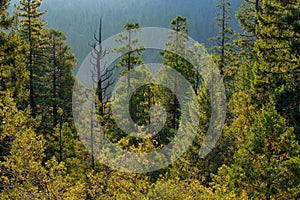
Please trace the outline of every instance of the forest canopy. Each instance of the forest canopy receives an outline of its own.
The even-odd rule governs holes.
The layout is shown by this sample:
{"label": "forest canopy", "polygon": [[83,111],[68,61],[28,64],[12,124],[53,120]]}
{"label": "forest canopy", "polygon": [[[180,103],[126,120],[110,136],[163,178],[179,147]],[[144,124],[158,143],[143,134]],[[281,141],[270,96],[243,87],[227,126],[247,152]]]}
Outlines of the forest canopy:
{"label": "forest canopy", "polygon": [[[170,31],[163,50],[149,52],[138,36],[144,25],[145,19],[127,20],[117,29],[121,32],[115,40],[116,48],[106,49],[104,43],[110,33],[106,28],[120,23],[115,17],[107,18],[95,13],[85,13],[93,22],[93,26],[85,30],[89,39],[79,44],[80,49],[89,49],[90,56],[88,61],[90,68],[86,73],[92,84],[92,90],[87,90],[73,73],[83,54],[71,52],[70,44],[75,38],[68,38],[63,31],[50,28],[45,14],[58,12],[59,6],[45,9],[43,0],[0,0],[0,199],[167,199],[300,199],[300,56],[300,0],[242,0],[240,4],[230,0],[209,1],[207,7],[215,7],[214,18],[209,18],[203,13],[199,14],[205,22],[194,20],[194,14],[182,16],[180,10],[173,1],[165,1],[164,5],[178,13],[170,19],[159,13],[154,17],[168,26]],[[206,156],[199,155],[212,125],[222,133]],[[153,58],[163,66],[169,66],[159,71],[161,84],[147,83],[153,81],[147,62]],[[154,155],[154,164],[145,159],[128,162],[126,155],[112,150],[113,145],[132,155]],[[202,30],[209,21],[213,21],[216,31],[206,31],[208,40],[190,44],[191,36],[203,39]],[[112,166],[134,164],[135,171],[126,171],[115,168],[102,161],[112,158],[117,162]],[[224,104],[224,124],[216,123],[218,116],[214,108],[214,104]],[[109,139],[108,151],[99,158],[100,144]],[[121,55],[116,61],[107,66],[104,60],[111,54]],[[168,163],[163,167],[155,170],[143,171],[146,167],[157,163]],[[128,6],[147,6],[151,1],[143,1],[145,5],[115,1]],[[201,5],[195,1],[183,1],[186,7]],[[220,92],[209,83],[223,84],[224,91]],[[119,79],[124,81],[117,89],[119,96],[115,97],[114,88]],[[167,149],[169,157],[158,153],[163,149]],[[121,117],[123,112],[128,113],[129,119]],[[152,123],[158,124],[159,129],[153,128]],[[174,141],[181,145],[169,146]],[[114,13],[124,12],[115,8]],[[68,26],[65,21],[56,22]],[[137,80],[143,80],[141,87]],[[158,5],[160,1],[152,1]],[[100,7],[107,4],[99,3]],[[150,18],[154,16],[143,15]]]}

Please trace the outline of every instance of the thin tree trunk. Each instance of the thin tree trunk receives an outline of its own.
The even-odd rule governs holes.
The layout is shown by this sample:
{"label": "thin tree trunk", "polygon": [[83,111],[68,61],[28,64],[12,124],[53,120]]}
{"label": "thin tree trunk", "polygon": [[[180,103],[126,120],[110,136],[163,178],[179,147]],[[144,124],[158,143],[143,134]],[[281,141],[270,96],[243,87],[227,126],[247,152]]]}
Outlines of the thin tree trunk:
{"label": "thin tree trunk", "polygon": [[62,140],[62,116],[59,118],[61,118],[60,121],[60,147],[59,156],[60,154],[59,159],[59,163],[62,162],[63,158],[62,157],[62,151],[63,153],[62,147],[63,149]]}
{"label": "thin tree trunk", "polygon": [[227,3],[223,0],[222,5],[223,3],[222,8],[222,34],[221,49],[222,47],[221,52],[221,56],[220,71],[221,75],[223,75],[223,71],[225,58],[225,27],[226,29],[225,24],[226,18],[225,20],[226,14],[226,7],[225,3]]}
{"label": "thin tree trunk", "polygon": [[28,23],[29,21],[28,30],[28,39],[30,47],[29,52],[29,70],[30,74],[29,78],[30,78],[29,82],[30,100],[31,114],[34,119],[36,116],[36,107],[34,95],[34,82],[33,61],[33,56],[34,52],[33,43],[32,33],[31,26],[31,17],[30,2],[28,2]]}
{"label": "thin tree trunk", "polygon": [[56,73],[57,62],[56,57],[56,44],[55,37],[53,34],[53,73],[52,77],[53,81],[53,90],[52,94],[53,100],[53,127],[56,127],[58,119],[57,121],[57,104],[56,99],[57,97],[56,92],[57,94],[57,90],[56,86],[57,88],[56,78],[57,80]]}

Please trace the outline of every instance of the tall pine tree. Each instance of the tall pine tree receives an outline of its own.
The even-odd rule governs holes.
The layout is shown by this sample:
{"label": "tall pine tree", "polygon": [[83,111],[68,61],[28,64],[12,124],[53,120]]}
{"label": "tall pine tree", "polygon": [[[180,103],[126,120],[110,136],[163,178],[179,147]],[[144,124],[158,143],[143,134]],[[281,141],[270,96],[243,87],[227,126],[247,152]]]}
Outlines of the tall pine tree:
{"label": "tall pine tree", "polygon": [[216,41],[216,45],[212,47],[212,48],[214,52],[218,57],[217,62],[219,68],[222,75],[224,71],[224,67],[228,64],[230,56],[229,53],[232,47],[234,30],[232,29],[231,10],[231,5],[230,0],[220,0],[216,7],[221,11],[217,12],[216,24],[219,30],[218,35],[212,38],[209,39],[215,41]]}
{"label": "tall pine tree", "polygon": [[43,55],[42,51],[43,47],[43,41],[42,36],[44,27],[47,23],[41,18],[47,11],[40,11],[42,0],[20,0],[20,5],[14,5],[18,11],[18,16],[21,17],[20,33],[25,45],[29,44],[29,50],[26,56],[27,60],[26,64],[29,71],[30,72],[29,77],[29,89],[30,93],[29,95],[30,105],[32,112],[32,116],[36,118],[37,112],[37,93],[38,95],[37,86],[37,78],[40,74],[39,75],[41,68]]}
{"label": "tall pine tree", "polygon": [[[165,50],[159,53],[163,56],[163,64],[174,69],[180,73],[187,80],[194,86],[194,91],[198,90],[195,87],[196,74],[194,66],[190,63],[182,56],[188,56],[188,46],[189,38],[187,26],[187,19],[181,16],[177,16],[171,20],[170,27],[173,31],[169,34],[170,40],[165,45]],[[180,106],[177,98],[174,94],[170,93],[170,90],[165,90],[164,92],[165,97],[163,101],[166,107],[169,114],[169,118],[172,120],[169,123],[169,127],[173,129],[171,132],[177,131],[179,127],[180,111]],[[165,77],[173,80],[174,85],[170,86],[176,91],[181,87],[179,82],[178,82],[176,77]],[[163,88],[160,89],[163,91]]]}

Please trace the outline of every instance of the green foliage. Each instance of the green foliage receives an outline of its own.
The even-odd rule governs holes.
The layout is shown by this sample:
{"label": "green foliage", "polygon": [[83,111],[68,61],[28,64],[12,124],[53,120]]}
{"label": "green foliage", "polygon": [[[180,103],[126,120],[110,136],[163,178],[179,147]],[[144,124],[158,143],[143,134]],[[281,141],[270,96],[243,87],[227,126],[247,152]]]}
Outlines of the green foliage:
{"label": "green foliage", "polygon": [[[40,108],[40,114],[44,117],[41,126],[45,134],[53,131],[51,129],[55,128],[60,121],[67,122],[72,126],[73,121],[72,116],[72,90],[74,83],[74,79],[72,71],[75,67],[76,60],[74,56],[70,51],[70,47],[66,43],[66,36],[62,32],[55,30],[45,30],[45,49],[44,53],[46,56],[48,58],[42,61],[45,62],[45,66],[43,66],[43,74],[40,78],[40,85],[42,85],[39,91],[42,93],[37,100],[38,104]],[[63,111],[62,115],[59,114],[59,109],[62,109]]]}
{"label": "green foliage", "polygon": [[[170,27],[172,30],[169,35],[170,40],[165,45],[165,50],[159,53],[163,56],[163,64],[176,70],[187,80],[194,86],[193,90],[197,91],[196,85],[198,86],[195,82],[197,74],[193,65],[184,59],[189,55],[188,46],[189,38],[187,26],[187,19],[181,16],[177,16],[171,20]],[[169,142],[176,133],[179,127],[180,123],[180,119],[181,115],[179,102],[176,96],[169,90],[165,88],[160,87],[159,90],[160,90],[159,94],[163,97],[161,101],[168,113],[167,128],[166,133],[169,137]],[[177,78],[166,75],[166,80],[169,80],[170,86],[176,92],[180,87],[180,83]]]}
{"label": "green foliage", "polygon": [[0,80],[0,93],[1,99],[4,91],[4,94],[8,90],[12,92],[15,99],[19,106],[23,105],[25,100],[27,100],[27,96],[28,96],[27,92],[25,88],[25,84],[27,83],[29,74],[25,66],[25,58],[24,60],[26,50],[26,46],[22,46],[20,37],[18,34],[11,31],[5,32],[0,31],[0,71],[1,75]]}
{"label": "green foliage", "polygon": [[234,199],[247,200],[248,198],[246,192],[242,190],[241,191],[239,195],[237,195],[233,189],[231,187],[231,183],[232,181],[230,175],[229,176],[230,167],[223,165],[218,170],[217,174],[212,174],[212,183],[211,181],[210,186],[209,190],[212,191],[211,197],[209,198],[222,199]]}
{"label": "green foliage", "polygon": [[60,162],[65,160],[68,158],[74,157],[75,155],[76,140],[74,134],[71,129],[68,123],[67,122],[60,124],[58,124],[54,129],[54,133],[49,139],[49,140],[48,152],[54,155],[57,159],[58,157]]}
{"label": "green foliage", "polygon": [[7,92],[0,102],[0,129],[1,133],[0,137],[1,145],[1,160],[3,160],[3,157],[8,155],[10,151],[12,143],[12,142],[16,136],[29,128],[27,127],[35,127],[37,124],[33,121],[27,118],[28,112],[29,114],[28,109],[24,111],[19,111],[16,104],[13,99],[11,93]]}
{"label": "green foliage", "polygon": [[134,37],[136,32],[139,31],[140,27],[138,23],[126,23],[124,27],[126,34],[124,34],[126,35],[120,34],[118,39],[115,41],[121,44],[121,46],[113,50],[116,52],[121,54],[121,57],[118,64],[116,64],[116,67],[122,67],[123,69],[121,74],[124,74],[132,69],[136,66],[138,66],[142,64],[143,63],[140,58],[142,54],[144,47],[138,43],[138,39]]}
{"label": "green foliage", "polygon": [[181,16],[177,16],[171,20],[170,27],[170,28],[174,31],[169,34],[170,41],[165,44],[165,50],[159,53],[161,54],[163,58],[163,62],[165,65],[173,68],[179,72],[193,85],[195,85],[195,79],[196,73],[193,65],[185,60],[184,57],[188,55],[188,51],[189,33],[187,27],[187,20],[186,18]]}
{"label": "green foliage", "polygon": [[27,94],[24,88],[28,78],[28,73],[25,67],[25,53],[27,49],[27,45],[21,46],[21,39],[14,29],[15,21],[9,15],[7,11],[10,1],[5,0],[0,2],[0,10],[1,14],[0,23],[0,75],[0,98],[8,90],[13,93],[14,98],[19,105],[20,106],[26,98]]}
{"label": "green foliage", "polygon": [[85,189],[85,185],[83,181],[81,180],[77,180],[69,174],[68,173],[67,168],[63,162],[59,164],[55,158],[54,156],[53,158],[49,160],[46,164],[45,169],[47,173],[46,185],[47,185],[45,197],[45,199],[65,199],[70,200],[81,199],[85,199],[86,197]]}
{"label": "green foliage", "polygon": [[298,143],[295,139],[293,128],[287,126],[284,118],[281,117],[277,112],[273,104],[269,102],[262,110],[252,125],[246,140],[235,155],[235,161],[231,171],[231,175],[235,189],[239,192],[244,189],[250,198],[267,199],[296,199],[299,187],[299,169],[300,165],[299,148],[300,147]]}
{"label": "green foliage", "polygon": [[3,99],[0,104],[0,125],[1,135],[0,139],[1,143],[1,155],[0,164],[1,174],[0,178],[1,182],[1,186],[0,199],[53,199],[57,198],[72,199],[83,198],[83,184],[70,177],[67,173],[67,169],[63,163],[58,164],[55,158],[54,158],[47,162],[46,167],[42,164],[44,158],[45,140],[41,135],[38,136],[33,130],[37,125],[36,120],[28,118],[30,111],[29,109],[22,111],[17,109],[16,105],[11,97],[11,94],[7,93],[7,97]]}
{"label": "green foliage", "polygon": [[[297,43],[300,39],[299,35],[300,33],[298,29],[295,29],[293,25],[297,24],[299,20],[293,13],[299,10],[299,1],[290,0],[288,1],[262,1],[261,7],[264,12],[258,15],[258,23],[256,31],[256,37],[255,48],[258,58],[258,63],[256,63],[254,67],[255,77],[255,92],[259,103],[264,104],[266,99],[274,94],[275,94],[277,108],[279,112],[290,120],[290,115],[299,104],[299,58],[298,53],[293,50],[293,44]],[[288,123],[293,124],[289,120]],[[294,16],[294,18],[289,17]]]}
{"label": "green foliage", "polygon": [[11,24],[12,20],[11,22],[12,19],[10,18],[7,10],[9,6],[10,0],[2,0],[0,3],[0,9],[1,13],[0,22],[0,27],[3,28],[7,29]]}
{"label": "green foliage", "polygon": [[[143,64],[142,60],[141,59],[142,52],[145,48],[143,46],[139,44],[138,38],[135,37],[136,32],[140,30],[140,25],[137,23],[126,23],[124,27],[126,34],[120,34],[118,40],[117,38],[116,42],[120,43],[121,46],[113,50],[116,52],[120,54],[121,56],[118,63],[114,66],[117,68],[122,68],[121,75],[125,74],[134,68],[139,66]],[[135,95],[130,101],[129,109],[129,113],[132,114],[135,119],[139,117],[138,112],[136,114],[135,110],[141,102],[140,103],[139,97]],[[129,73],[127,76],[127,88],[123,89],[129,91],[131,87],[131,81],[133,81],[130,75]],[[126,101],[128,99],[123,99],[123,101],[125,100]],[[125,98],[129,96],[124,97]],[[120,108],[123,109],[125,108]]]}
{"label": "green foliage", "polygon": [[[5,141],[4,151],[8,151],[10,152],[0,159],[4,161],[0,163],[1,169],[1,180],[3,187],[2,193],[1,194],[3,198],[24,199],[39,198],[39,187],[42,186],[44,176],[44,172],[41,166],[41,162],[43,157],[44,145],[45,142],[41,136],[36,136],[33,130],[33,125],[27,117],[29,111],[19,111],[8,93],[7,97],[2,100],[0,113],[1,119],[1,141]],[[5,149],[6,146],[9,149]]]}
{"label": "green foliage", "polygon": [[17,14],[20,18],[20,25],[19,29],[20,35],[24,45],[28,45],[29,49],[26,53],[26,61],[27,69],[29,72],[29,89],[30,95],[29,93],[30,104],[32,112],[32,116],[36,117],[38,112],[37,107],[38,107],[37,102],[37,96],[39,92],[40,87],[37,86],[41,85],[39,79],[43,74],[42,67],[44,63],[43,60],[43,56],[42,49],[44,48],[43,43],[44,27],[47,23],[41,18],[47,11],[40,12],[39,9],[41,5],[42,0],[20,0],[20,5],[15,4],[15,8],[18,10]]}
{"label": "green foliage", "polygon": [[[200,73],[207,63],[203,63],[200,50],[205,50],[202,44],[196,43],[192,48],[187,48],[189,41],[187,19],[179,16],[172,19],[170,26],[173,31],[169,36],[170,40],[165,45],[165,51],[160,52],[164,64],[176,70],[183,75],[193,87],[198,99],[199,106],[185,102],[181,105],[170,89],[154,84],[147,84],[137,89],[131,98],[129,112],[141,135],[147,135],[151,130],[144,128],[151,123],[151,107],[159,105],[164,107],[167,112],[166,123],[160,132],[145,138],[137,138],[131,135],[127,135],[118,127],[110,113],[111,102],[98,100],[91,102],[96,109],[105,102],[106,117],[98,108],[97,113],[74,113],[86,120],[88,127],[82,127],[88,144],[94,144],[99,138],[96,130],[90,127],[92,122],[97,119],[103,126],[105,136],[118,146],[128,151],[141,154],[159,150],[175,138],[179,125],[183,125],[187,133],[197,133],[193,145],[177,160],[167,167],[158,171],[149,173],[124,173],[113,169],[102,164],[90,154],[84,143],[79,141],[73,124],[72,107],[72,88],[75,80],[72,74],[76,61],[66,42],[66,36],[58,30],[45,29],[44,11],[40,11],[42,0],[20,0],[20,4],[15,6],[18,11],[16,17],[11,17],[7,11],[10,1],[2,0],[0,4],[0,187],[0,199],[174,199],[300,199],[300,192],[300,147],[295,135],[300,130],[299,79],[299,60],[300,16],[298,0],[275,1],[265,0],[244,0],[237,15],[242,32],[237,34],[238,38],[234,48],[232,39],[235,32],[231,28],[230,8],[231,4],[229,0],[223,0],[216,6],[221,12],[217,14],[217,26],[221,29],[214,39],[219,42],[213,49],[217,63],[223,73],[229,99],[227,123],[215,148],[203,159],[199,159],[199,151],[212,118],[211,104],[215,102],[209,93],[209,87]],[[151,73],[142,60],[143,45],[137,40],[136,35],[140,28],[139,23],[127,23],[124,27],[125,32],[116,40],[121,45],[113,51],[122,55],[115,67],[119,67],[122,75],[135,69],[138,79],[152,81]],[[126,83],[120,89],[123,95],[116,99],[117,103],[128,101],[129,97],[127,92],[138,83],[137,78],[129,76]],[[183,84],[168,73],[162,79],[170,81],[170,87],[176,90]],[[200,116],[199,126],[191,127],[185,122],[193,119]],[[151,163],[143,160],[137,160],[135,168],[142,168]],[[180,141],[182,145],[172,149],[171,156],[176,156],[186,141]],[[155,162],[166,162],[166,158],[158,153]],[[191,56],[197,69],[182,57]],[[179,106],[187,106],[187,111],[183,117]],[[163,116],[158,111],[153,119],[160,121]],[[101,21],[99,35],[96,41],[101,45]],[[96,96],[103,92],[99,82]],[[85,89],[75,85],[83,90],[78,92],[84,98]],[[101,60],[105,53],[98,51],[100,57],[95,58]],[[117,155],[118,161],[122,161],[125,155]],[[92,149],[96,153],[100,146],[94,145]],[[77,99],[79,104],[84,99]],[[126,109],[120,105],[119,110]]]}

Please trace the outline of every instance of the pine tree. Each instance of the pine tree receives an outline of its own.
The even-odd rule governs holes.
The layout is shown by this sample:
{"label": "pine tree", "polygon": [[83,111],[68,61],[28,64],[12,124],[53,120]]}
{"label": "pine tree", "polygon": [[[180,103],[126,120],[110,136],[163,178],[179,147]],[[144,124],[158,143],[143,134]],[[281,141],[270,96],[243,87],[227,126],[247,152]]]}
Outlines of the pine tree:
{"label": "pine tree", "polygon": [[[39,102],[40,107],[41,105],[42,114],[44,119],[43,128],[46,132],[56,127],[60,120],[60,117],[58,113],[58,109],[63,109],[63,121],[72,124],[72,104],[71,106],[72,98],[72,90],[74,83],[74,78],[72,74],[73,69],[75,68],[76,60],[74,56],[71,52],[70,47],[66,43],[66,36],[61,32],[56,30],[50,29],[52,30],[45,30],[45,52],[43,53],[47,55],[46,66],[45,64],[43,71],[45,72],[41,80],[43,86],[42,91],[43,95],[40,95]],[[49,110],[52,110],[52,113],[49,113]]]}
{"label": "pine tree", "polygon": [[299,145],[295,138],[295,135],[292,127],[288,127],[284,118],[279,115],[275,109],[273,103],[268,103],[257,116],[252,126],[245,142],[235,155],[235,160],[231,170],[231,178],[238,193],[241,190],[245,190],[250,198],[259,199],[297,199],[297,194],[299,197],[299,178],[300,158]]}
{"label": "pine tree", "polygon": [[296,28],[299,23],[299,17],[296,17],[300,7],[300,2],[295,0],[281,1],[272,1],[263,0],[261,4],[262,11],[258,18],[258,24],[256,30],[256,35],[257,39],[254,47],[258,57],[258,63],[256,63],[254,70],[254,84],[256,99],[259,105],[264,104],[266,99],[274,94],[278,111],[282,115],[288,119],[288,123],[293,126],[295,126],[300,123],[297,117],[299,114],[298,110],[300,105],[299,98],[299,71],[300,61],[297,50],[295,50],[294,45],[300,41],[300,30]]}
{"label": "pine tree", "polygon": [[27,60],[26,64],[29,71],[29,92],[30,90],[29,99],[33,117],[37,117],[37,102],[36,98],[39,91],[36,91],[37,87],[37,78],[40,74],[39,71],[41,67],[42,59],[43,55],[42,54],[43,45],[42,36],[44,27],[46,23],[41,17],[47,12],[38,10],[41,6],[42,0],[20,0],[20,5],[14,5],[18,11],[18,16],[21,17],[20,33],[22,41],[29,45],[29,50],[26,56]]}
{"label": "pine tree", "polygon": [[60,163],[67,158],[73,156],[74,152],[72,145],[75,139],[72,110],[72,90],[74,83],[74,78],[71,71],[74,69],[76,61],[74,55],[70,52],[70,48],[66,43],[66,37],[62,32],[52,29],[50,30],[45,30],[44,42],[45,40],[45,49],[44,54],[47,55],[44,61],[43,74],[39,80],[42,85],[39,89],[40,94],[37,100],[39,107],[39,112],[42,116],[42,120],[39,129],[47,139],[49,143],[45,152],[46,156],[46,159],[50,159],[54,155],[56,155]]}
{"label": "pine tree", "polygon": [[19,127],[21,129],[31,124],[24,121],[25,115],[16,116],[14,112],[17,112],[17,107],[23,107],[22,105],[26,97],[25,83],[26,83],[28,76],[23,57],[27,47],[22,47],[19,35],[14,32],[13,28],[15,21],[8,15],[7,9],[9,5],[9,1],[0,1],[0,8],[1,13],[0,24],[0,130],[1,134],[0,139],[0,162],[3,161],[5,156],[9,155],[12,143],[18,132]]}
{"label": "pine tree", "polygon": [[9,1],[1,1],[0,6],[1,15],[0,22],[0,73],[0,95],[2,100],[3,91],[6,94],[7,90],[11,91],[15,100],[19,107],[25,107],[22,105],[27,97],[27,93],[25,87],[25,85],[28,79],[28,72],[25,66],[25,54],[27,47],[22,45],[20,37],[14,30],[16,22],[17,21],[10,17],[7,11],[9,5]]}
{"label": "pine tree", "polygon": [[216,45],[212,47],[213,50],[215,54],[219,57],[217,61],[217,66],[218,64],[219,68],[222,75],[224,71],[224,67],[226,67],[229,61],[230,57],[230,52],[232,47],[234,31],[231,26],[232,26],[231,16],[230,15],[232,11],[231,10],[231,5],[230,0],[220,0],[216,7],[221,11],[217,13],[218,17],[216,18],[217,22],[216,24],[219,29],[218,35],[215,37],[209,39],[215,41],[216,41]]}
{"label": "pine tree", "polygon": [[[144,48],[143,46],[138,43],[138,39],[134,38],[134,34],[140,29],[140,25],[137,23],[126,23],[124,27],[126,33],[125,35],[121,34],[117,40],[116,38],[116,42],[117,42],[124,45],[117,48],[113,50],[122,55],[119,62],[116,66],[118,69],[118,67],[122,67],[123,69],[121,73],[124,74],[129,71],[135,67],[140,65],[143,63],[140,57]],[[130,87],[130,78],[128,75],[128,87]]]}
{"label": "pine tree", "polygon": [[178,17],[173,18],[170,23],[170,28],[174,31],[169,34],[170,41],[165,44],[165,50],[159,53],[162,55],[163,59],[163,64],[166,64],[165,65],[173,68],[177,71],[181,73],[181,75],[185,77],[194,87],[195,83],[195,77],[196,73],[193,65],[187,62],[183,57],[188,55],[188,51],[189,33],[187,26],[187,20],[186,18],[181,16],[176,16]]}
{"label": "pine tree", "polygon": [[[170,27],[173,31],[169,36],[171,40],[165,44],[165,50],[159,53],[163,56],[163,64],[176,70],[187,80],[194,86],[194,90],[197,91],[195,82],[196,78],[196,73],[193,65],[185,60],[184,57],[188,55],[188,44],[189,38],[187,26],[187,19],[181,16],[177,16],[171,20]],[[179,128],[180,110],[180,106],[178,100],[175,95],[170,93],[170,91],[166,90],[164,92],[163,88],[160,88],[163,92],[166,97],[163,103],[164,103],[170,116],[171,122],[170,126],[175,132]],[[174,85],[170,86],[176,91],[180,87],[180,83],[176,79],[176,77],[165,77],[174,80]]]}
{"label": "pine tree", "polygon": [[227,95],[230,99],[229,101],[227,119],[227,123],[224,129],[224,134],[225,134],[231,137],[232,143],[231,150],[233,151],[241,145],[245,140],[255,115],[255,104],[253,101],[253,96],[255,95],[253,83],[254,81],[254,75],[253,70],[255,61],[257,60],[257,56],[254,50],[254,44],[256,40],[256,27],[258,22],[257,17],[258,13],[261,12],[260,4],[260,0],[244,0],[241,5],[239,10],[236,14],[242,32],[236,32],[237,40],[235,41],[236,49],[235,53],[230,56],[236,57],[234,62],[231,62],[225,72],[231,79],[229,79],[225,82],[227,90]]}
{"label": "pine tree", "polygon": [[[120,43],[120,47],[114,49],[114,51],[121,54],[121,57],[119,61],[120,62],[115,65],[116,68],[122,68],[121,75],[124,75],[135,67],[137,67],[143,64],[143,62],[140,57],[142,56],[142,51],[143,53],[144,47],[140,44],[139,43],[138,38],[135,37],[136,32],[140,30],[140,25],[137,23],[125,23],[124,27],[126,34],[120,34],[118,38],[117,37],[116,42]],[[127,74],[127,91],[130,91],[131,86],[130,85],[131,79],[130,74]],[[130,100],[129,111],[130,109],[130,114],[134,114],[134,106]]]}

